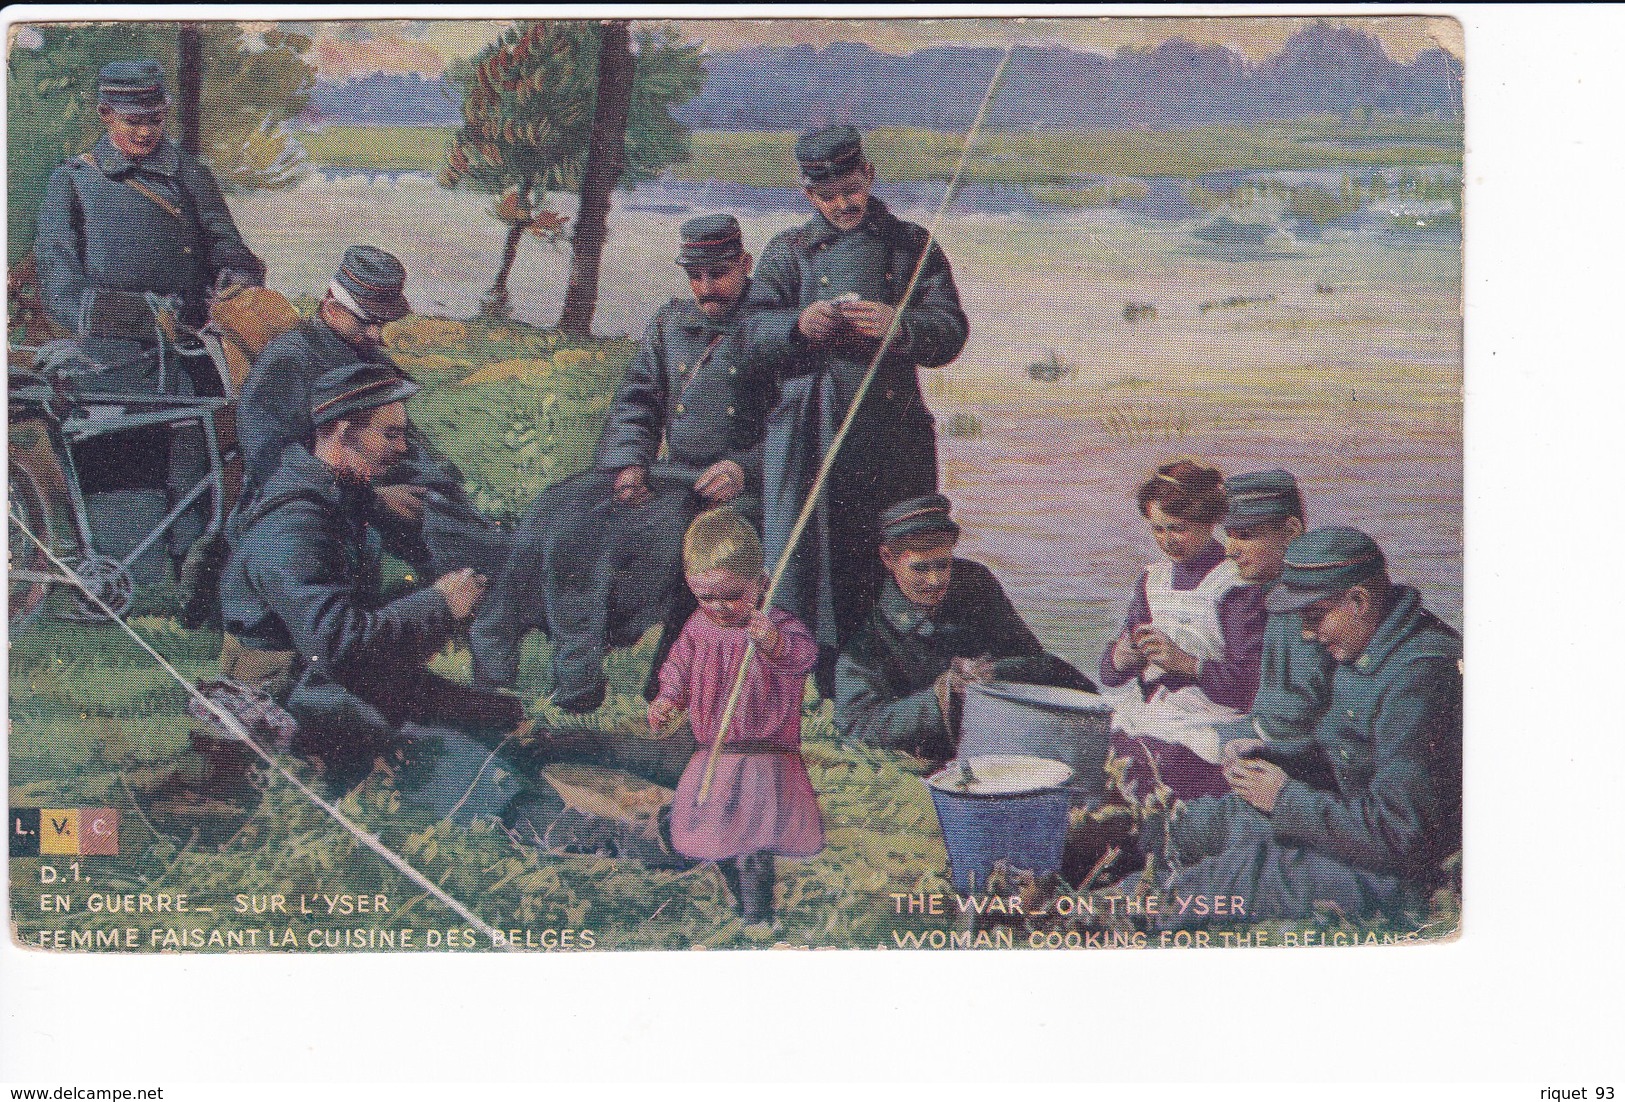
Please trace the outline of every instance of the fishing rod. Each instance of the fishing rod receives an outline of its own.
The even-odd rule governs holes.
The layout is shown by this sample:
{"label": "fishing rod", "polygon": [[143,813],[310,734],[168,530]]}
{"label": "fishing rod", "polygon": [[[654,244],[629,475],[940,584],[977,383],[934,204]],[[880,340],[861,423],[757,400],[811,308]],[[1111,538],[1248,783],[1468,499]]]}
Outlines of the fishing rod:
{"label": "fishing rod", "polygon": [[104,616],[117,624],[224,727],[303,795],[337,822],[358,841],[376,854],[403,876],[447,907],[491,940],[492,944],[511,951],[516,950],[505,937],[387,846],[374,834],[355,824],[334,805],[312,790],[255,741],[237,718],[200,691],[96,593],[91,590],[13,511],[9,518],[41,551],[55,568],[71,579]]}
{"label": "fishing rod", "polygon": [[[794,553],[820,497],[841,448],[901,324],[903,313],[916,289],[937,235],[937,230],[965,170],[970,151],[1013,51],[1014,43],[1008,44],[981,100],[978,110],[964,141],[956,167],[927,231],[926,241],[888,327],[854,395],[843,420],[830,445],[773,572],[762,605],[770,607]],[[729,731],[757,645],[755,639],[749,639],[708,755],[705,769],[694,806],[703,806],[708,798],[721,748]]]}

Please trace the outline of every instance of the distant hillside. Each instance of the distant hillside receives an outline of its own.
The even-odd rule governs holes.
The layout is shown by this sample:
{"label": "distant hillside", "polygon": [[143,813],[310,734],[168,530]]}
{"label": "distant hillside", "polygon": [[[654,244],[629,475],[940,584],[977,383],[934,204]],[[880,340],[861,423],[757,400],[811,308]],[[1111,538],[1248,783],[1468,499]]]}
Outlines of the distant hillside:
{"label": "distant hillside", "polygon": [[[1001,89],[990,108],[987,125],[995,129],[1055,128],[1072,130],[1187,127],[1272,121],[1321,113],[1460,116],[1462,64],[1444,50],[1426,50],[1406,64],[1391,60],[1373,36],[1324,21],[1297,32],[1276,55],[1254,63],[1221,46],[1197,46],[1177,37],[1147,51],[1123,50],[1111,58],[1063,47],[1020,48],[1014,52]],[[827,46],[759,47],[705,55],[709,78],[701,95],[675,112],[682,121],[696,128],[718,130],[792,130],[846,121],[860,127],[907,126],[956,131],[967,128],[1002,53],[994,48],[941,47],[898,56],[850,42]],[[341,83],[319,81],[306,122],[352,125],[455,125],[461,121],[459,92],[443,78],[379,74]]]}
{"label": "distant hillside", "polygon": [[[1014,51],[1002,87],[990,107],[986,125],[995,129],[1177,127],[1269,121],[1322,113],[1346,115],[1358,110],[1387,114],[1460,116],[1462,65],[1443,50],[1428,50],[1406,65],[1392,61],[1373,37],[1351,29],[1321,22],[1299,32],[1275,55],[1255,64],[1220,46],[1197,46],[1176,37],[1149,51],[1124,50],[1112,58],[1062,47],[1021,48]],[[792,129],[824,123],[849,122],[860,127],[905,125],[958,131],[968,127],[1002,51],[991,48],[934,48],[899,57],[852,44],[760,48],[708,56],[710,78],[702,94],[677,112],[683,122],[705,129]]]}
{"label": "distant hillside", "polygon": [[311,105],[301,117],[303,124],[419,126],[443,126],[461,124],[461,92],[442,77],[427,79],[418,74],[388,74],[380,72],[342,82],[319,80],[312,96]]}

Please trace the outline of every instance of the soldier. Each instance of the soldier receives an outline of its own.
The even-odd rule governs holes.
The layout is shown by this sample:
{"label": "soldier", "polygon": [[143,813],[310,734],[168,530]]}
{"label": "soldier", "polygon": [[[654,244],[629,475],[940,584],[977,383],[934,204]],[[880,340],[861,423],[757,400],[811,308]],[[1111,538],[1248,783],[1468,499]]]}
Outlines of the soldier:
{"label": "soldier", "polygon": [[1095,686],[1071,665],[1044,650],[986,566],[953,556],[961,528],[950,518],[950,502],[933,493],[897,504],[883,513],[879,555],[889,575],[869,619],[848,642],[839,659],[835,677],[835,725],[845,735],[874,745],[903,750],[940,762],[952,757],[958,742],[958,722],[966,685],[998,678],[1095,692]]}
{"label": "soldier", "polygon": [[[693,298],[672,300],[652,319],[611,409],[598,449],[597,467],[614,472],[613,497],[623,505],[643,505],[651,499],[647,475],[665,440],[667,463],[697,474],[692,487],[708,507],[730,503],[757,528],[761,526],[762,436],[775,391],[772,364],[741,325],[740,306],[749,290],[752,256],[743,250],[741,229],[734,216],[718,214],[692,219],[682,225],[677,263],[686,270]],[[658,689],[658,673],[675,638],[696,608],[686,585],[676,584],[645,690],[651,700]],[[680,564],[673,562],[673,576],[681,575]]]}
{"label": "soldier", "polygon": [[[1441,863],[1461,847],[1461,644],[1459,635],[1425,609],[1415,588],[1390,583],[1381,549],[1369,536],[1352,528],[1330,527],[1307,533],[1287,547],[1284,569],[1267,602],[1272,616],[1298,615],[1303,637],[1324,649],[1335,664],[1321,713],[1308,740],[1284,744],[1249,738],[1228,742],[1223,759],[1232,794],[1193,801],[1176,810],[1168,834],[1168,855],[1177,869],[1167,887],[1181,895],[1241,896],[1248,921],[1309,918],[1323,901],[1357,920],[1425,908],[1429,892],[1442,880]],[[1330,765],[1332,787],[1318,787],[1311,778],[1321,765]],[[1194,921],[1171,912],[1162,920],[1170,926]]]}
{"label": "soldier", "polygon": [[[220,395],[224,388],[206,356],[158,357],[159,330],[148,294],[171,300],[181,321],[195,327],[205,320],[210,290],[232,284],[260,285],[265,266],[244,243],[209,168],[164,136],[168,100],[161,66],[154,60],[113,62],[99,71],[98,115],[107,130],[90,150],[64,163],[51,174],[39,212],[35,248],[44,304],[51,318],[76,335],[75,341],[42,349],[41,360],[60,355],[94,364],[82,385],[88,390],[133,395]],[[118,556],[135,547],[168,511],[168,502],[187,493],[207,472],[202,434],[195,425],[170,430],[159,426],[113,434],[78,445],[75,456],[101,550]],[[173,526],[166,540],[177,568],[205,524],[203,502]],[[155,581],[162,570],[144,557],[135,568],[140,581]]]}
{"label": "soldier", "polygon": [[[1221,728],[1221,739],[1252,735],[1274,741],[1308,739],[1325,706],[1334,663],[1325,649],[1303,637],[1301,621],[1294,612],[1269,616],[1264,634],[1259,687],[1247,720]],[[1225,480],[1227,511],[1223,521],[1227,557],[1234,561],[1241,581],[1273,589],[1283,573],[1286,548],[1305,531],[1305,514],[1301,494],[1294,477],[1283,469],[1238,474]]]}
{"label": "soldier", "polygon": [[774,381],[741,326],[739,308],[749,290],[753,257],[743,250],[740,224],[730,215],[710,215],[683,223],[677,263],[685,269],[694,299],[672,299],[651,321],[612,407],[598,448],[597,467],[615,472],[614,495],[624,504],[640,504],[650,497],[646,478],[664,439],[669,464],[698,471],[694,488],[710,507],[730,503],[746,517],[759,516],[762,470],[762,437],[767,411],[772,406]]}
{"label": "soldier", "polygon": [[245,246],[212,173],[192,155],[178,148],[163,134],[169,101],[160,64],[151,59],[110,63],[99,72],[98,115],[107,130],[91,150],[63,164],[51,175],[39,215],[35,247],[46,305],[54,321],[77,333],[99,300],[140,299],[148,292],[179,299],[181,320],[195,326],[205,319],[209,290],[229,284],[260,285],[265,265]]}
{"label": "soldier", "polygon": [[426,670],[423,663],[446,644],[460,623],[469,619],[488,583],[469,567],[444,575],[432,585],[385,603],[380,594],[380,543],[370,523],[372,487],[409,449],[405,402],[419,387],[386,365],[353,363],[323,373],[310,388],[314,446],[290,445],[252,506],[233,515],[229,534],[233,550],[221,583],[225,634],[221,658],[221,676],[263,689],[284,704],[300,725],[293,749],[321,761],[340,790],[363,778],[377,756],[425,734],[425,727],[457,749],[443,760],[482,758],[488,752],[463,745],[450,726],[509,730],[524,717],[516,699],[459,685]]}
{"label": "soldier", "polygon": [[[383,250],[359,244],[348,249],[314,316],[271,342],[257,359],[239,397],[238,428],[245,465],[245,497],[266,484],[289,444],[312,445],[311,395],[317,379],[329,370],[358,361],[382,367],[405,379],[406,375],[383,351],[382,327],[412,312],[404,293],[406,274],[400,260]],[[506,559],[508,535],[474,508],[463,487],[461,473],[414,429],[408,428],[408,448],[395,470],[385,475],[371,497],[379,512],[374,518],[387,549],[430,577],[470,565],[493,577]]]}
{"label": "soldier", "polygon": [[835,652],[868,617],[880,589],[878,515],[899,500],[935,492],[938,478],[934,420],[921,395],[915,368],[942,366],[957,357],[969,333],[947,258],[933,244],[910,302],[900,303],[929,237],[923,227],[897,219],[870,193],[876,177],[855,128],[840,126],[803,135],[795,145],[804,188],[816,212],[810,222],[777,235],[763,252],[748,302],[767,311],[753,322],[756,339],[789,358],[777,407],[768,423],[764,483],[764,543],[770,564],[780,559],[815,476],[883,336],[901,308],[898,330],[830,474],[816,513],[779,588],[776,602],[813,628],[824,653],[817,680],[828,696]]}

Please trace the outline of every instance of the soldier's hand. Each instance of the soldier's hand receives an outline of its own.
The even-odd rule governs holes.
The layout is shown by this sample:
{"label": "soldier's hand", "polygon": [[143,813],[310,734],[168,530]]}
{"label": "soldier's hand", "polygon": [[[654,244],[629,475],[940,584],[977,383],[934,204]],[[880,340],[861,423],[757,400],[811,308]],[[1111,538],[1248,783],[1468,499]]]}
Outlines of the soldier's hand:
{"label": "soldier's hand", "polygon": [[423,487],[406,484],[395,484],[376,487],[375,493],[380,503],[389,513],[415,524],[422,521],[428,491]]}
{"label": "soldier's hand", "polygon": [[652,732],[658,732],[668,725],[678,709],[679,705],[672,699],[662,696],[649,703],[647,711],[648,724]]}
{"label": "soldier's hand", "polygon": [[802,311],[798,320],[797,328],[808,341],[815,344],[827,343],[836,337],[844,325],[840,309],[835,303],[820,301],[811,304]]}
{"label": "soldier's hand", "polygon": [[890,328],[896,312],[894,308],[885,304],[866,300],[841,303],[839,309],[844,320],[858,335],[871,340],[880,340]]}
{"label": "soldier's hand", "polygon": [[1238,738],[1225,743],[1222,750],[1221,765],[1227,769],[1240,761],[1254,758],[1265,746],[1264,740],[1256,738]]}
{"label": "soldier's hand", "polygon": [[1254,759],[1242,759],[1224,768],[1225,778],[1237,795],[1263,813],[1271,814],[1280,791],[1288,778],[1283,770],[1274,764]]}
{"label": "soldier's hand", "polygon": [[635,465],[623,468],[617,475],[613,487],[613,494],[616,501],[624,505],[635,506],[642,505],[649,501],[652,495],[647,485],[647,470],[642,466]]}
{"label": "soldier's hand", "polygon": [[732,460],[722,460],[707,468],[695,483],[695,490],[712,505],[720,505],[732,500],[743,490],[745,477],[741,466]]}
{"label": "soldier's hand", "polygon": [[433,585],[444,597],[455,620],[467,619],[472,613],[475,606],[484,595],[489,585],[489,580],[486,576],[478,574],[471,568],[466,567],[439,578]]}

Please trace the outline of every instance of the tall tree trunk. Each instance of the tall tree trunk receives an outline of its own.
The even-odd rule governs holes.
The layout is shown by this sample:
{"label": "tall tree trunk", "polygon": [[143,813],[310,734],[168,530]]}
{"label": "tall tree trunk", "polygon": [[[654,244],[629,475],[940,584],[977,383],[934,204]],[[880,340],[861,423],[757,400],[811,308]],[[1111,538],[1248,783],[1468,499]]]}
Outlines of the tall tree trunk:
{"label": "tall tree trunk", "polygon": [[200,24],[193,22],[184,22],[179,25],[178,38],[177,92],[177,121],[181,148],[195,156],[200,153],[201,123],[202,45]]}
{"label": "tall tree trunk", "polygon": [[599,274],[611,193],[620,178],[624,161],[626,132],[635,67],[630,47],[629,20],[611,20],[606,22],[601,36],[596,103],[574,234],[571,273],[559,326],[564,333],[588,337],[597,299]]}

